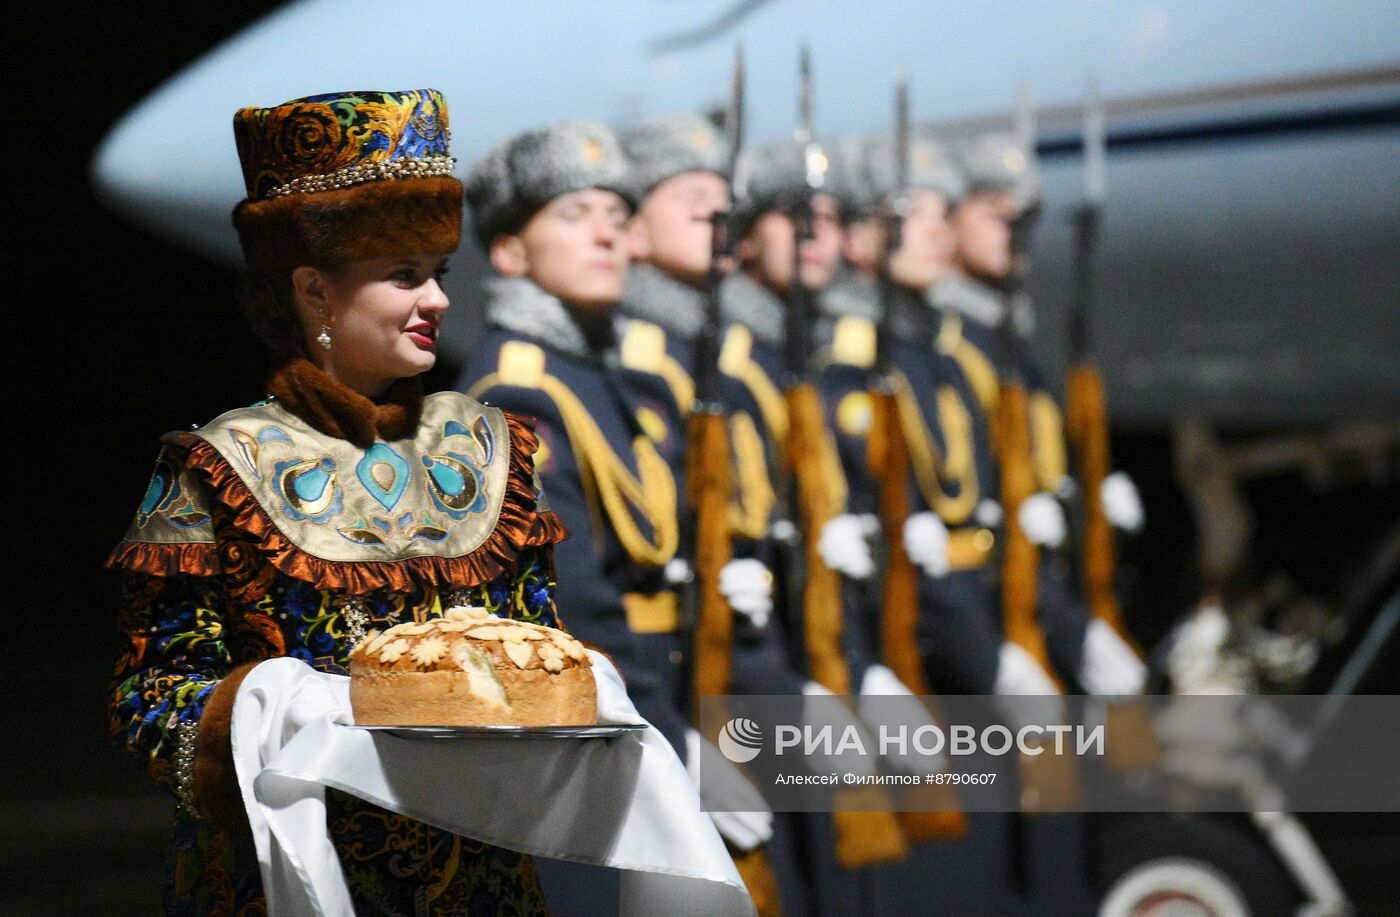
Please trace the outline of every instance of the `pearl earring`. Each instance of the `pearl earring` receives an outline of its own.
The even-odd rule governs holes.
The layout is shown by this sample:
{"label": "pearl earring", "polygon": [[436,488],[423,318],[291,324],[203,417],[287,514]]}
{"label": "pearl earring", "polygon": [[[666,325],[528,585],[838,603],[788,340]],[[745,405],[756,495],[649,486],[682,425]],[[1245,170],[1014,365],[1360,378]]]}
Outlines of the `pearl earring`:
{"label": "pearl earring", "polygon": [[321,326],[320,332],[316,339],[317,342],[322,349],[330,350],[332,346],[329,325],[323,322]]}

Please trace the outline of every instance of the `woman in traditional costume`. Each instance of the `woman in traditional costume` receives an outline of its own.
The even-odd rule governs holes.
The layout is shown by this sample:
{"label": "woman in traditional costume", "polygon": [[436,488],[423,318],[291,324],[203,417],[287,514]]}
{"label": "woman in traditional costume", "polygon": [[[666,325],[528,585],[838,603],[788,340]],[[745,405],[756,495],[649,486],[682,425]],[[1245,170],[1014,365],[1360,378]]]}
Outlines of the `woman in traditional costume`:
{"label": "woman in traditional costume", "polygon": [[[348,653],[370,630],[435,617],[452,604],[482,605],[495,614],[556,626],[551,548],[564,534],[559,520],[541,506],[532,471],[536,440],[531,423],[451,391],[424,397],[419,376],[434,364],[437,330],[448,303],[439,282],[461,233],[462,186],[452,174],[445,101],[435,90],[328,94],[235,113],[234,127],[248,195],[233,211],[248,269],[245,304],[251,323],[276,356],[267,400],[223,414],[201,428],[167,435],[136,517],[108,564],[122,573],[121,648],[110,699],[110,729],[178,801],[164,899],[170,914],[257,914],[266,910],[256,854],[230,753],[230,719],[239,684],[258,662],[290,655],[321,672],[346,674]],[[330,790],[326,819],[358,914],[535,913],[545,909],[529,857],[458,836]]]}

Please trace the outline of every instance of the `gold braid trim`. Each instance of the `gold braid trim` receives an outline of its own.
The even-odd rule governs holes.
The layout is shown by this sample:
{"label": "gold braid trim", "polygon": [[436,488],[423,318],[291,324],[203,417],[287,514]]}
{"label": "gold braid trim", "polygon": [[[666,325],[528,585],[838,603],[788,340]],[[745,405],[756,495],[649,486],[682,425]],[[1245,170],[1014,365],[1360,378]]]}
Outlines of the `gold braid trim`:
{"label": "gold braid trim", "polygon": [[672,356],[665,353],[656,368],[656,374],[661,376],[671,390],[682,418],[688,417],[692,412],[696,396],[694,383],[690,375],[680,363]]}
{"label": "gold braid trim", "polygon": [[[675,557],[679,544],[679,531],[676,484],[668,465],[647,436],[633,438],[632,446],[640,477],[633,475],[611,446],[583,403],[561,380],[542,372],[533,385],[551,398],[559,409],[576,456],[585,488],[600,501],[623,548],[634,562],[648,566],[662,566]],[[634,506],[656,534],[654,540],[644,535],[631,510]],[[471,390],[482,393],[500,378],[498,374],[482,379]]]}
{"label": "gold braid trim", "polygon": [[962,319],[955,315],[946,315],[938,339],[939,351],[953,357],[962,369],[989,419],[994,421],[999,395],[1000,380],[996,368],[984,353],[962,335]]}
{"label": "gold braid trim", "polygon": [[720,356],[720,368],[723,373],[741,382],[754,398],[761,412],[771,443],[775,444],[779,465],[783,464],[783,455],[789,428],[789,416],[785,397],[764,371],[760,365],[751,359],[752,333],[742,325],[731,325],[726,333]]}
{"label": "gold braid trim", "polygon": [[[676,484],[668,465],[649,438],[643,435],[634,438],[632,446],[640,477],[635,477],[613,449],[587,409],[574,393],[555,376],[544,374],[538,386],[559,406],[570,439],[580,460],[582,474],[593,479],[603,506],[624,549],[635,563],[651,566],[663,566],[675,557],[679,544]],[[650,525],[656,537],[653,541],[643,533],[629,507],[635,507]]]}
{"label": "gold braid trim", "polygon": [[752,417],[745,411],[730,416],[731,439],[735,462],[736,475],[734,500],[730,503],[728,516],[731,533],[752,540],[760,539],[767,533],[776,495],[769,476],[767,458],[763,440]]}
{"label": "gold braid trim", "polygon": [[639,319],[630,319],[620,346],[621,363],[626,367],[658,375],[665,381],[683,419],[691,414],[696,396],[694,383],[688,371],[666,351],[666,331],[654,323]]}
{"label": "gold braid trim", "polygon": [[[944,386],[937,391],[937,405],[948,448],[948,455],[940,461],[937,445],[927,425],[907,378],[896,370],[891,376],[891,383],[917,483],[928,505],[949,525],[956,526],[966,522],[974,510],[980,495],[971,445],[972,421],[965,407],[952,387]],[[958,495],[950,498],[942,486],[944,481],[958,485]]]}

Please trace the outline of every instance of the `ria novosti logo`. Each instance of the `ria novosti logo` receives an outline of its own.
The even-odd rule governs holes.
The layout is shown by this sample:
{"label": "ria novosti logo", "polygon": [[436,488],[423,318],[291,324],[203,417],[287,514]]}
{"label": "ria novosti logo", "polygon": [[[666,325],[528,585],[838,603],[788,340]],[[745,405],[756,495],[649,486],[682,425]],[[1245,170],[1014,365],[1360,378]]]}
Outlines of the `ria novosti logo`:
{"label": "ria novosti logo", "polygon": [[763,743],[762,729],[752,719],[737,717],[729,720],[718,734],[717,746],[725,757],[733,763],[742,764],[750,762],[760,753]]}

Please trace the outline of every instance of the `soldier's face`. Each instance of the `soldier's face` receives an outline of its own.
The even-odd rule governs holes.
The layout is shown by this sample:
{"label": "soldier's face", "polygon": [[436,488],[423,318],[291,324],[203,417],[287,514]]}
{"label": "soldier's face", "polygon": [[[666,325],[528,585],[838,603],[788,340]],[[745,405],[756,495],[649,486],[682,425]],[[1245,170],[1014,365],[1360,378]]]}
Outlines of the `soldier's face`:
{"label": "soldier's face", "polygon": [[[915,190],[910,193],[910,211],[902,222],[901,244],[890,254],[889,271],[895,283],[913,290],[924,290],[938,281],[950,265],[953,251],[953,235],[948,219],[949,209],[943,197],[933,191]],[[868,276],[873,276],[878,272],[887,234],[887,222],[880,218],[870,218],[852,224],[847,230],[843,251],[846,258],[856,270]]]}
{"label": "soldier's face", "polygon": [[710,266],[712,247],[712,214],[730,208],[729,184],[716,173],[696,171],[674,176],[660,183],[649,192],[628,228],[633,257],[651,265],[677,280],[696,286],[704,284]]}
{"label": "soldier's face", "polygon": [[916,190],[910,193],[910,211],[904,220],[900,246],[891,254],[889,269],[895,283],[913,290],[924,290],[936,283],[949,267],[953,251],[953,235],[949,222],[949,211],[945,199],[934,191]]}
{"label": "soldier's face", "polygon": [[[446,258],[439,255],[407,255],[361,259],[331,271],[309,267],[297,267],[292,276],[294,296],[311,358],[332,377],[360,393],[373,397],[397,380],[425,372],[435,364],[438,327],[450,303],[439,282],[446,271]],[[315,341],[324,323],[333,344],[328,350]]]}
{"label": "soldier's face", "polygon": [[952,225],[956,235],[955,262],[959,268],[970,275],[993,280],[1002,280],[1009,276],[1012,268],[1012,226],[1019,212],[1014,195],[1011,191],[982,191],[971,194],[957,209],[952,218]]}
{"label": "soldier's face", "polygon": [[[757,281],[780,295],[786,295],[792,281],[793,271],[794,222],[786,213],[770,211],[759,217],[739,247],[740,262]],[[812,200],[813,237],[801,243],[799,278],[804,287],[813,291],[822,290],[832,280],[841,255],[843,236],[838,205],[833,197],[819,193]]]}
{"label": "soldier's face", "polygon": [[526,277],[567,304],[591,313],[606,312],[621,298],[629,255],[625,237],[630,208],[617,193],[595,188],[560,195],[535,214],[517,234],[501,236],[491,245],[491,261],[506,276]]}

